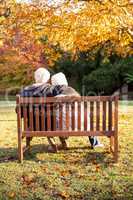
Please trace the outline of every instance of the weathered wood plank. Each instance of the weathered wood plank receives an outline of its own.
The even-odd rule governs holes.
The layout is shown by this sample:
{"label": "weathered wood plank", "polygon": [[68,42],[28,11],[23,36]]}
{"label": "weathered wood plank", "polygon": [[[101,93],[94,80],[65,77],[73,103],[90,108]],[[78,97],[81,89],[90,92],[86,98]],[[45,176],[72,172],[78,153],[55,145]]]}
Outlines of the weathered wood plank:
{"label": "weathered wood plank", "polygon": [[102,127],[105,132],[106,128],[106,102],[103,102],[103,107],[102,114],[103,118],[102,116],[102,121],[103,127]]}
{"label": "weathered wood plank", "polygon": [[90,104],[90,130],[93,131],[94,129],[94,102],[91,101]]}
{"label": "weathered wood plank", "polygon": [[24,130],[26,131],[28,127],[28,122],[27,109],[28,105],[26,103],[24,106],[23,104],[23,109],[24,123]]}
{"label": "weathered wood plank", "polygon": [[30,128],[29,126],[30,130],[32,130],[34,129],[33,113],[33,104],[30,104],[29,107],[29,124]]}
{"label": "weathered wood plank", "polygon": [[71,103],[71,116],[72,126],[72,130],[75,130],[75,103]]}
{"label": "weathered wood plank", "polygon": [[67,102],[66,104],[66,130],[69,130],[70,118],[69,104]]}
{"label": "weathered wood plank", "polygon": [[87,109],[87,102],[85,100],[84,105],[84,128],[85,132],[87,129],[87,125],[88,121],[87,116],[88,116]]}
{"label": "weathered wood plank", "polygon": [[80,132],[81,128],[81,102],[78,102],[78,129]]}
{"label": "weathered wood plank", "polygon": [[21,163],[23,160],[23,152],[22,137],[22,124],[21,115],[22,113],[20,112],[22,112],[20,104],[20,97],[18,94],[16,97],[17,111],[17,124],[18,138],[18,158]]}
{"label": "weathered wood plank", "polygon": [[99,131],[100,129],[100,102],[98,100],[96,103],[96,130]]}
{"label": "weathered wood plank", "polygon": [[61,104],[59,104],[59,130],[62,130],[63,126],[62,127],[63,120],[62,122],[63,112],[63,105]]}
{"label": "weathered wood plank", "polygon": [[35,117],[34,115],[35,119],[35,130],[38,131],[40,130],[39,121],[39,105],[36,104],[35,107]]}
{"label": "weathered wood plank", "polygon": [[69,136],[67,137],[72,136],[96,136],[94,135],[101,136],[109,136],[114,135],[114,131],[61,131],[57,130],[59,131],[25,131],[23,132],[23,136],[29,137],[34,136],[38,137],[43,136],[55,137],[58,136]]}
{"label": "weathered wood plank", "polygon": [[46,114],[47,122],[47,130],[50,131],[51,129],[51,109],[50,111],[51,107],[50,104],[46,104],[47,108],[47,116]]}
{"label": "weathered wood plank", "polygon": [[116,97],[114,96],[92,96],[86,97],[88,96],[74,97],[70,97],[64,96],[66,97],[46,97],[48,98],[40,97],[35,97],[37,98],[31,97],[30,98],[24,97],[20,97],[20,102],[21,104],[26,103],[31,103],[29,102],[41,104],[44,103],[50,103],[54,102],[61,103],[65,102],[65,103],[69,102],[73,102],[78,101],[76,102],[87,101],[107,101],[111,100],[114,101]]}
{"label": "weathered wood plank", "polygon": [[114,159],[116,163],[118,160],[118,97],[116,97],[115,100],[115,104],[114,119],[114,130],[115,128],[114,132],[115,130],[114,135]]}
{"label": "weathered wood plank", "polygon": [[113,119],[111,118],[113,118],[112,113],[112,101],[109,101],[108,104],[108,130],[110,130],[111,132],[112,128],[112,123]]}

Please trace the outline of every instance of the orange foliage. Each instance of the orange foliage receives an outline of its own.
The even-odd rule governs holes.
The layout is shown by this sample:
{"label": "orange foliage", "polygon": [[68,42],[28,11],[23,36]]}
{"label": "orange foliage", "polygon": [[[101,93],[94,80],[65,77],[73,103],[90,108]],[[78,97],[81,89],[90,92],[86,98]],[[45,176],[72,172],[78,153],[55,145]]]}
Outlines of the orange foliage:
{"label": "orange foliage", "polygon": [[[132,2],[125,0],[118,1],[116,0],[109,0],[97,1],[93,0],[89,1],[79,1],[75,0],[53,6],[47,5],[45,1],[41,4],[34,0],[34,4],[19,4],[12,0],[7,1],[1,1],[0,6],[0,25],[1,29],[0,36],[0,45],[8,47],[11,49],[16,51],[23,63],[29,63],[35,66],[41,64],[53,66],[54,62],[60,57],[60,53],[55,50],[52,46],[59,44],[62,49],[66,51],[69,51],[74,54],[78,51],[84,51],[93,49],[93,47],[111,40],[114,49],[118,55],[125,56],[129,54],[133,54],[132,44],[133,42],[133,6]],[[40,39],[46,37],[47,35],[47,41],[42,43]],[[10,10],[7,14],[6,12]]]}

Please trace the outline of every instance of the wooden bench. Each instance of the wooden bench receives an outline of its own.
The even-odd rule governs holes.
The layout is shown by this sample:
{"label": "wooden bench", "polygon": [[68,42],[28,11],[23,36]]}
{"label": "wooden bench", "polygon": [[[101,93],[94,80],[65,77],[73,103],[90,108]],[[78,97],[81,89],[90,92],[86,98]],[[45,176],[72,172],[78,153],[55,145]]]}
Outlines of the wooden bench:
{"label": "wooden bench", "polygon": [[[18,157],[20,162],[24,161],[23,160],[23,155],[24,151],[30,147],[30,138],[34,137],[51,136],[107,136],[110,140],[110,150],[113,154],[116,163],[118,159],[118,102],[119,96],[98,96],[90,97],[92,96],[78,97],[51,97],[47,98],[41,97],[21,97],[18,95],[16,96],[17,112],[17,116],[18,138]],[[59,126],[57,130],[57,105],[59,109]],[[22,141],[26,136],[26,149],[23,148]],[[62,120],[63,114],[63,108],[65,105],[65,122]],[[66,128],[64,131],[63,127],[63,123],[65,123]],[[83,118],[84,123],[81,125],[81,118]],[[83,104],[84,111],[81,109]],[[70,122],[71,124],[71,131],[70,128]],[[21,116],[23,112],[23,117]],[[89,128],[87,127],[89,123]]]}

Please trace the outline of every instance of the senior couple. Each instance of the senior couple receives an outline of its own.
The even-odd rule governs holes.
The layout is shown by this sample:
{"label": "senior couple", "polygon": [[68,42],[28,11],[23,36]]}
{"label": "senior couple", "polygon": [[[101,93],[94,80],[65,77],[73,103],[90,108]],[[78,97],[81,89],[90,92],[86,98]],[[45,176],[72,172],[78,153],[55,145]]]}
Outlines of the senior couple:
{"label": "senior couple", "polygon": [[[67,80],[65,76],[62,72],[56,74],[50,77],[50,74],[48,70],[44,68],[38,68],[34,73],[35,83],[31,85],[26,87],[21,91],[20,95],[24,97],[52,97],[57,96],[55,97],[66,96],[80,96],[80,94],[73,88],[69,86]],[[68,138],[63,137],[59,137],[61,145],[57,146],[55,141],[54,138],[48,137],[49,146],[48,149],[50,151],[55,152],[59,149],[57,148],[67,149],[68,145],[66,142],[66,139]],[[91,136],[89,138],[90,145],[91,143],[91,148],[98,147],[98,146],[102,147],[104,145],[100,143],[97,137]],[[59,121],[58,118],[59,118],[58,109],[57,110],[56,120],[57,122],[57,128],[58,126]],[[64,129],[66,128],[64,127],[63,127]]]}

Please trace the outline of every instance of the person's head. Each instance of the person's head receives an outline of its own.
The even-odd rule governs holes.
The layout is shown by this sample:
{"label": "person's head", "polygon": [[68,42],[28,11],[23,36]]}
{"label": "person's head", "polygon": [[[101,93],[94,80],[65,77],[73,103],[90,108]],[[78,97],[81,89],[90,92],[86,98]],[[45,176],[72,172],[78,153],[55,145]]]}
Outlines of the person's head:
{"label": "person's head", "polygon": [[61,72],[60,72],[56,74],[51,77],[51,84],[54,85],[63,85],[68,86],[68,83],[65,75]]}
{"label": "person's head", "polygon": [[38,83],[47,83],[48,82],[50,78],[50,74],[48,70],[44,68],[38,68],[34,73],[35,82]]}

